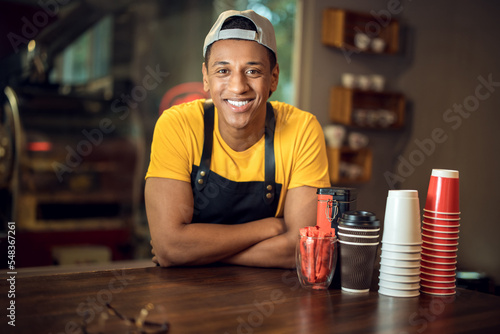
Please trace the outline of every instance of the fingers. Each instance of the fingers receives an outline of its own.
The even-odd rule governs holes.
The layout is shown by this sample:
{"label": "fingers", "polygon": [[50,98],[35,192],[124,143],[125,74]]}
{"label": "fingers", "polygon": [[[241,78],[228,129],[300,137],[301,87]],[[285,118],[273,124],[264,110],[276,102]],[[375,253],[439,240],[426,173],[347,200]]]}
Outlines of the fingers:
{"label": "fingers", "polygon": [[153,242],[154,241],[150,240],[150,244],[152,248],[151,249],[151,254],[153,255],[152,260],[152,262],[158,265],[159,263],[154,250]]}

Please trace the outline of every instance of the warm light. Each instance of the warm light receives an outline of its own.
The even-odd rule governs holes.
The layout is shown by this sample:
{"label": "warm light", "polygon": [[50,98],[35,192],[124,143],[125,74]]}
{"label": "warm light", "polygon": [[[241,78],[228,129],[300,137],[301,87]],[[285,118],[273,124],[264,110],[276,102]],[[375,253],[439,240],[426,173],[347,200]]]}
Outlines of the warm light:
{"label": "warm light", "polygon": [[52,148],[52,144],[49,142],[32,142],[28,143],[28,149],[29,151],[38,152],[46,152],[51,150]]}
{"label": "warm light", "polygon": [[29,52],[33,52],[36,46],[36,44],[35,40],[31,40],[28,44],[28,50]]}

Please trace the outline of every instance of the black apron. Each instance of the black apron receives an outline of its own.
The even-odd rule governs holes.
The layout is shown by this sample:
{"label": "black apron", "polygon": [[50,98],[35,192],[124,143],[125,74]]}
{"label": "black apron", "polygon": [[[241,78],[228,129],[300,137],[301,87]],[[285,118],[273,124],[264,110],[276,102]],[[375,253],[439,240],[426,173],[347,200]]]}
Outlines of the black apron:
{"label": "black apron", "polygon": [[271,104],[267,102],[265,133],[265,181],[237,182],[229,180],[210,170],[213,141],[214,117],[214,104],[208,99],[204,106],[204,144],[201,159],[199,166],[192,165],[191,182],[194,200],[194,210],[192,223],[238,224],[275,216],[277,209],[282,185],[275,182],[274,133],[275,127],[275,121],[274,112]]}

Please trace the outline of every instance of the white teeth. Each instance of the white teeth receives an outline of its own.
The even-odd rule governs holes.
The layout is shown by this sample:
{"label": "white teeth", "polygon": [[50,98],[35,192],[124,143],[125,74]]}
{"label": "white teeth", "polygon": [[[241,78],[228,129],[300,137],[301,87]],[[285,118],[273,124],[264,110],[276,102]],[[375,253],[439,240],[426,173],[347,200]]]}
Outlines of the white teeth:
{"label": "white teeth", "polygon": [[237,107],[241,107],[247,104],[248,103],[250,102],[248,101],[237,101],[227,100],[230,104]]}

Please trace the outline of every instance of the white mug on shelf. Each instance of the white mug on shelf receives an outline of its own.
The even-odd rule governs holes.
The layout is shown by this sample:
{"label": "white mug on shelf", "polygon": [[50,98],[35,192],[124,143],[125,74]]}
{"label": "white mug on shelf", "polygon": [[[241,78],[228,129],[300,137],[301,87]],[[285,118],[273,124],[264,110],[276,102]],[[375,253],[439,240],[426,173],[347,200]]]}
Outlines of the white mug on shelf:
{"label": "white mug on shelf", "polygon": [[378,53],[382,53],[385,49],[386,43],[384,40],[384,39],[377,37],[378,38],[374,38],[371,42],[371,47],[374,52]]}
{"label": "white mug on shelf", "polygon": [[359,75],[358,78],[358,87],[362,90],[366,90],[370,89],[371,81],[369,76],[365,75]]}
{"label": "white mug on shelf", "polygon": [[350,73],[343,73],[341,77],[341,82],[343,87],[348,88],[354,88],[356,85],[356,77],[354,74]]}
{"label": "white mug on shelf", "polygon": [[370,45],[371,40],[369,36],[365,33],[357,32],[354,38],[354,45],[358,48],[362,50],[366,50]]}
{"label": "white mug on shelf", "polygon": [[371,85],[373,90],[379,92],[383,91],[384,89],[385,84],[385,80],[384,76],[376,74],[372,75],[371,76]]}
{"label": "white mug on shelf", "polygon": [[345,127],[344,127],[340,125],[328,125],[323,128],[323,130],[327,144],[328,147],[336,148],[340,148],[344,142],[346,131]]}
{"label": "white mug on shelf", "polygon": [[369,140],[368,136],[358,132],[351,132],[348,136],[348,143],[350,148],[354,150],[358,150],[367,146],[369,142]]}

